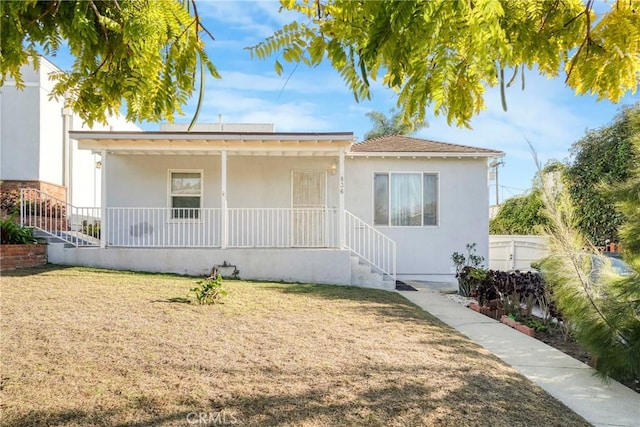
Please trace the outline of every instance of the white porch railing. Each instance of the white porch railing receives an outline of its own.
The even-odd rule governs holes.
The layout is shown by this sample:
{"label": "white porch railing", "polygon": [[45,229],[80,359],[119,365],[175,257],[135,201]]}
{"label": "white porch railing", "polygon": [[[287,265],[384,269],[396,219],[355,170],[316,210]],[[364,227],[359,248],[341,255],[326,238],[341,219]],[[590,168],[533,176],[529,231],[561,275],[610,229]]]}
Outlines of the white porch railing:
{"label": "white porch railing", "polygon": [[[157,208],[111,207],[104,209],[92,207],[85,208],[75,207],[34,189],[22,189],[21,194],[21,224],[35,228],[76,246],[98,246],[102,237],[107,246],[134,247],[218,247],[241,248],[340,248],[340,213],[338,209],[313,208],[228,208],[225,216],[220,208]],[[379,272],[395,280],[396,274],[396,246],[395,242],[368,224],[349,212],[344,212],[344,239],[346,248],[374,267]]]}
{"label": "white porch railing", "polygon": [[99,208],[91,207],[76,207],[69,204],[64,201],[51,196],[36,189],[25,188],[21,189],[20,210],[20,222],[22,226],[35,228],[46,234],[76,246],[95,246],[99,244],[101,212]]}
{"label": "white porch railing", "polygon": [[394,280],[396,279],[396,243],[391,239],[377,230],[373,227],[349,212],[345,210],[345,237],[347,247],[356,255],[367,262],[384,275],[388,276]]}
{"label": "white porch railing", "polygon": [[[223,247],[223,225],[222,209],[196,208],[112,208],[106,208],[107,245],[129,247]],[[227,212],[226,227],[227,233],[225,247],[233,248],[338,247],[338,212],[334,209],[243,208],[228,208]]]}
{"label": "white porch railing", "polygon": [[338,210],[321,208],[229,208],[227,212],[228,218],[228,239],[227,246],[237,248],[280,247],[295,247],[316,248],[339,247],[338,228]]}
{"label": "white porch railing", "polygon": [[221,209],[215,208],[148,208],[126,207],[108,207],[106,211],[105,225],[107,245],[126,247],[221,247]]}

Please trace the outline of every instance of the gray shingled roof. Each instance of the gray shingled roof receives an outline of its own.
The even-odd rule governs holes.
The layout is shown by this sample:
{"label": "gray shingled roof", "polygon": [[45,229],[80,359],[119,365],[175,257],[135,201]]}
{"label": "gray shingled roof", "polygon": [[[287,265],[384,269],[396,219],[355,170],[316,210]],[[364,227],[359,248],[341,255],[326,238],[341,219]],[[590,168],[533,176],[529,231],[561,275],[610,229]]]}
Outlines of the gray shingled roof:
{"label": "gray shingled roof", "polygon": [[351,149],[352,152],[369,152],[373,153],[378,152],[384,152],[389,153],[393,152],[434,153],[464,153],[493,154],[500,155],[505,154],[498,150],[489,149],[449,143],[440,142],[424,139],[415,138],[402,135],[391,135],[377,138],[354,144]]}

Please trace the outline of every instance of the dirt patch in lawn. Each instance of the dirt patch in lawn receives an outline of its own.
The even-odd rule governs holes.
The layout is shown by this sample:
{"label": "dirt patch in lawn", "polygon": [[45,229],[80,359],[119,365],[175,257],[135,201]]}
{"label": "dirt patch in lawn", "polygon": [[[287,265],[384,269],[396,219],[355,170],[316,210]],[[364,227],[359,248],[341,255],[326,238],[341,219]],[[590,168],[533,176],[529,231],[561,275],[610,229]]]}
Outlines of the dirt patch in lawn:
{"label": "dirt patch in lawn", "polygon": [[395,293],[347,287],[226,281],[229,294],[224,305],[198,306],[180,302],[194,284],[194,279],[164,275],[149,275],[74,268],[49,268],[4,275],[0,280],[1,425],[194,425],[204,420],[210,424],[319,426],[334,425],[485,425],[498,426],[539,425],[586,426],[585,421],[495,357]]}

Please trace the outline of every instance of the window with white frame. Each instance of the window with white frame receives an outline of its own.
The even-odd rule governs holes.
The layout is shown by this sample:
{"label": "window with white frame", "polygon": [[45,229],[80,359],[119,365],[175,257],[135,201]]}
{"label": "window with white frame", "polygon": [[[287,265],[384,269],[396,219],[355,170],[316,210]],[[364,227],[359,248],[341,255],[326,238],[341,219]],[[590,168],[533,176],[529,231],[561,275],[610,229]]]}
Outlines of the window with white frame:
{"label": "window with white frame", "polygon": [[434,173],[400,173],[388,172],[388,173],[374,173],[374,225],[385,226],[438,226],[438,175]]}
{"label": "window with white frame", "polygon": [[171,219],[199,219],[199,210],[202,206],[202,171],[195,171],[189,170],[185,171],[169,170],[169,206],[171,209]]}

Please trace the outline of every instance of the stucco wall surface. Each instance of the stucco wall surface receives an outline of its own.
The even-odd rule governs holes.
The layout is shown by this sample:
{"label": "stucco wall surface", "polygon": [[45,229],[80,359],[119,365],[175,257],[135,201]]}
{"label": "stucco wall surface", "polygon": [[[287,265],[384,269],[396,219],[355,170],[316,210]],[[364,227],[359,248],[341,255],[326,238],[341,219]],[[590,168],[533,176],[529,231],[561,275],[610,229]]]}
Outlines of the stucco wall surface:
{"label": "stucco wall surface", "polygon": [[464,252],[467,243],[476,243],[478,254],[488,259],[488,202],[487,163],[485,158],[415,158],[402,158],[357,157],[347,158],[345,183],[346,199],[346,209],[373,225],[373,205],[374,201],[373,178],[375,172],[421,172],[438,173],[439,219],[437,226],[410,227],[377,226],[375,228],[397,242],[397,266],[398,278],[455,282],[453,266],[451,256],[453,252]]}
{"label": "stucco wall surface", "polygon": [[209,275],[213,265],[221,265],[226,262],[237,267],[240,279],[345,285],[350,283],[351,273],[349,252],[345,250],[319,249],[192,249],[164,249],[84,248],[80,249],[66,248],[61,244],[50,244],[48,253],[49,263],[149,272],[165,272],[197,276]]}

